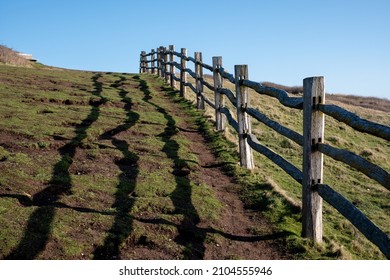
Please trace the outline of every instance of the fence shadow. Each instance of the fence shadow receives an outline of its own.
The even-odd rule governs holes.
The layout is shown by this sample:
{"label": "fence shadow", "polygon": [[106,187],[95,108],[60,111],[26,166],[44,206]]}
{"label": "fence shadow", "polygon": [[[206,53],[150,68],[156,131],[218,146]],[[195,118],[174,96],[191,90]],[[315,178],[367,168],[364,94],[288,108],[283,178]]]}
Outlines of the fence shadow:
{"label": "fence shadow", "polygon": [[152,102],[152,96],[148,85],[146,81],[140,78],[140,76],[136,76],[133,78],[139,82],[140,88],[144,95],[143,100],[154,107],[163,115],[167,122],[164,132],[158,135],[162,140],[165,143],[162,149],[166,156],[173,161],[174,165],[173,175],[175,175],[176,187],[174,191],[170,194],[170,198],[172,201],[175,208],[174,213],[183,215],[183,219],[177,228],[179,233],[174,241],[178,244],[184,246],[183,259],[204,259],[205,248],[204,244],[206,236],[206,233],[196,226],[200,221],[197,211],[191,201],[192,189],[188,176],[188,166],[186,161],[180,158],[178,151],[180,147],[178,143],[173,138],[178,132],[174,118],[162,107]]}
{"label": "fence shadow", "polygon": [[119,177],[119,181],[115,195],[115,200],[112,206],[115,210],[115,216],[114,221],[102,245],[96,248],[93,254],[95,259],[120,259],[120,246],[125,239],[130,235],[133,227],[133,217],[129,214],[134,203],[134,198],[130,197],[136,186],[137,177],[139,172],[138,163],[139,157],[134,153],[129,150],[129,146],[127,142],[120,139],[119,134],[126,131],[133,126],[139,118],[139,114],[132,111],[132,99],[127,96],[129,92],[120,87],[126,79],[123,75],[119,77],[121,78],[110,85],[118,90],[123,104],[123,108],[127,111],[127,118],[124,123],[108,131],[101,135],[100,139],[111,140],[111,143],[122,153],[123,157],[115,163],[121,171]]}
{"label": "fence shadow", "polygon": [[100,112],[99,106],[106,101],[101,95],[102,91],[102,83],[98,81],[102,74],[95,74],[92,78],[94,88],[92,94],[101,98],[101,102],[91,104],[91,109],[89,114],[80,124],[76,125],[74,130],[75,136],[65,145],[58,149],[61,159],[54,165],[51,179],[46,188],[32,196],[32,198],[23,197],[19,195],[9,195],[18,198],[20,202],[26,206],[38,206],[30,216],[22,238],[19,244],[4,259],[34,259],[44,250],[49,238],[51,232],[52,224],[55,214],[56,205],[61,197],[72,193],[72,183],[69,169],[73,161],[77,148],[83,139],[87,137],[86,133],[93,123],[98,119]]}

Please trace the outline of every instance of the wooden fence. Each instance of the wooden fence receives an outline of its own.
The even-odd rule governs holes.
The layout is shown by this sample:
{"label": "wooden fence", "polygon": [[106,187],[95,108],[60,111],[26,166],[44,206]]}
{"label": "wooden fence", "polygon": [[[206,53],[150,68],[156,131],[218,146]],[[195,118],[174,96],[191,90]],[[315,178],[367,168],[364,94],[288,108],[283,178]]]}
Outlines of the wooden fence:
{"label": "wooden fence", "polygon": [[[176,52],[174,46],[170,44],[169,49],[161,47],[148,53],[142,51],[140,57],[140,73],[148,73],[157,74],[173,87],[180,90],[180,95],[185,96],[188,87],[196,94],[196,105],[198,109],[205,109],[205,103],[215,109],[215,123],[217,131],[224,131],[227,121],[238,133],[240,161],[241,166],[250,169],[254,169],[253,150],[264,155],[281,168],[302,186],[302,236],[318,242],[322,242],[322,203],[323,199],[336,209],[373,243],[381,250],[386,257],[390,259],[390,240],[389,236],[368,219],[361,211],[345,198],[323,182],[323,154],[351,166],[376,181],[390,191],[390,174],[380,167],[349,151],[336,148],[324,143],[324,115],[328,115],[358,131],[367,133],[390,141],[390,127],[375,123],[361,118],[355,114],[335,105],[325,104],[324,77],[311,77],[303,80],[303,97],[290,97],[286,91],[266,86],[248,79],[248,65],[235,65],[234,75],[228,73],[222,66],[222,57],[212,57],[212,66],[202,62],[202,52],[195,52],[193,57],[187,56],[187,50],[183,47],[180,53]],[[292,108],[303,110],[303,136],[269,118],[258,110],[249,106],[248,88],[254,89],[257,93],[275,98],[283,105]],[[303,164],[302,171],[278,154],[260,143],[251,130],[250,116],[303,147]],[[207,69],[213,73],[213,85],[204,79],[203,68]],[[226,97],[236,108],[236,119],[232,113],[225,105]],[[205,96],[204,87],[208,88],[214,92],[214,103]],[[225,80],[235,85],[235,93],[223,86]],[[195,72],[186,66],[188,61],[194,63]],[[193,77],[195,84],[188,82],[187,75]],[[180,58],[180,63],[176,62],[175,57]]]}

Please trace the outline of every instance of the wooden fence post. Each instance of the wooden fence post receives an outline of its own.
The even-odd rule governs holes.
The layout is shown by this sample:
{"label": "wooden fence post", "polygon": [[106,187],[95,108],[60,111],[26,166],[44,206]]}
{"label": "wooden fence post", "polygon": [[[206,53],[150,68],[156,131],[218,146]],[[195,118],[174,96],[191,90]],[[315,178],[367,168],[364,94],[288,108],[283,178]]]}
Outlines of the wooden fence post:
{"label": "wooden fence post", "polygon": [[158,49],[157,56],[157,66],[158,76],[161,77],[162,77],[162,66],[163,68],[162,63],[162,47],[161,45]]}
{"label": "wooden fence post", "polygon": [[168,83],[169,81],[169,74],[167,65],[168,59],[168,54],[167,49],[165,46],[163,49],[164,66],[164,74],[163,74],[165,78],[165,82]]}
{"label": "wooden fence post", "polygon": [[141,51],[140,60],[140,68],[139,73],[145,73],[145,57],[146,59],[145,55],[146,53],[145,51]]}
{"label": "wooden fence post", "polygon": [[173,89],[177,88],[176,87],[176,80],[174,79],[175,77],[175,66],[173,64],[174,60],[174,56],[173,52],[175,51],[175,47],[174,45],[170,45],[169,48],[170,53],[169,54],[169,60],[171,64],[170,65],[170,84]]}
{"label": "wooden fence post", "polygon": [[139,73],[142,73],[142,52],[141,50],[140,56],[139,69]]}
{"label": "wooden fence post", "polygon": [[148,63],[146,53],[145,51],[144,62],[144,73],[150,73],[150,68],[149,70]]}
{"label": "wooden fence post", "polygon": [[212,58],[213,64],[213,75],[214,85],[215,107],[215,112],[216,130],[219,131],[223,131],[225,130],[226,122],[224,116],[219,110],[225,106],[224,97],[218,90],[219,89],[223,87],[223,78],[221,74],[217,71],[222,67],[222,57],[218,56],[219,57],[214,57]]}
{"label": "wooden fence post", "polygon": [[248,78],[248,69],[247,65],[235,65],[235,76],[237,107],[237,113],[239,142],[240,164],[244,167],[248,169],[254,169],[254,163],[252,150],[248,143],[246,139],[247,135],[251,133],[251,127],[250,118],[248,114],[246,113],[246,109],[249,105],[249,100],[248,91],[247,87],[242,85],[241,81]]}
{"label": "wooden fence post", "polygon": [[201,62],[202,62],[202,53],[200,52],[195,52],[194,55],[196,63],[195,64],[196,83],[197,97],[197,109],[204,110],[205,108],[204,100],[201,94],[203,93],[203,86],[202,82],[203,78],[203,67],[198,63]]}
{"label": "wooden fence post", "polygon": [[324,77],[311,77],[303,80],[303,136],[303,171],[302,194],[302,214],[303,218],[302,225],[302,236],[318,242],[322,242],[322,199],[315,188],[315,184],[322,184],[323,176],[323,154],[318,151],[317,144],[324,142],[324,114],[318,110],[318,104],[322,104],[325,102]]}
{"label": "wooden fence post", "polygon": [[155,74],[155,50],[153,49],[151,49],[151,73],[154,74]]}
{"label": "wooden fence post", "polygon": [[185,97],[186,93],[186,88],[185,84],[187,83],[187,73],[185,70],[187,66],[187,62],[185,58],[187,56],[187,52],[186,48],[181,48],[181,55],[182,55],[181,59],[181,63],[180,80],[180,95],[181,97]]}

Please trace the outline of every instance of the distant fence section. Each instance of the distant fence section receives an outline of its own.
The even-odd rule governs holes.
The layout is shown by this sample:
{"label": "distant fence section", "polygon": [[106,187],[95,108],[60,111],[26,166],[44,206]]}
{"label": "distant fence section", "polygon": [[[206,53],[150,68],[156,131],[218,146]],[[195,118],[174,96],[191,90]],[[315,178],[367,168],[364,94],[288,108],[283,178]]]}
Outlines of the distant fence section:
{"label": "distant fence section", "polygon": [[[223,131],[228,122],[238,134],[240,165],[249,169],[254,169],[253,151],[263,154],[287,173],[296,181],[302,184],[302,236],[318,242],[322,242],[322,203],[323,199],[336,209],[373,243],[381,250],[386,257],[390,259],[390,240],[389,236],[368,219],[364,214],[349,201],[323,182],[323,154],[344,163],[358,170],[390,190],[390,176],[387,171],[356,154],[346,150],[336,148],[324,143],[325,114],[355,129],[390,141],[390,127],[363,119],[355,114],[335,105],[325,104],[324,77],[311,77],[303,80],[303,97],[292,97],[284,90],[266,86],[248,79],[248,65],[234,65],[234,75],[227,72],[222,65],[222,57],[212,57],[212,65],[205,64],[202,60],[202,52],[195,52],[193,57],[187,56],[187,50],[182,47],[180,52],[176,52],[174,46],[170,44],[169,48],[160,47],[148,53],[142,51],[140,57],[140,73],[148,73],[157,74],[173,87],[179,90],[181,96],[185,96],[188,88],[196,95],[196,105],[198,109],[204,109],[206,104],[212,107],[215,111],[215,126],[218,131]],[[288,128],[269,118],[257,109],[250,106],[248,91],[249,87],[262,95],[266,95],[277,99],[282,105],[299,110],[303,110],[303,135]],[[303,164],[302,169],[295,166],[287,160],[264,145],[252,134],[250,117],[260,122],[303,147]],[[213,73],[213,84],[204,79],[203,69],[207,69]],[[208,99],[204,93],[204,86],[214,92],[214,102]],[[228,99],[236,107],[236,112],[231,112],[225,104]],[[235,85],[235,92],[223,86],[225,81]],[[187,62],[194,63],[194,71],[187,67]],[[194,84],[187,81],[188,74],[195,80]]]}

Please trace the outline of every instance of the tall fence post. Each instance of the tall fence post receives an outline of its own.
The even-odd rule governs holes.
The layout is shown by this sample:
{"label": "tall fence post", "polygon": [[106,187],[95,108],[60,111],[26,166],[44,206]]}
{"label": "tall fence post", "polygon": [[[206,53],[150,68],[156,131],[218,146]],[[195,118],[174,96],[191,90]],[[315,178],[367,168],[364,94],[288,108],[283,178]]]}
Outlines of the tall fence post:
{"label": "tall fence post", "polygon": [[155,74],[155,50],[153,49],[151,49],[151,73],[154,74]]}
{"label": "tall fence post", "polygon": [[303,138],[303,171],[302,194],[302,214],[303,218],[302,225],[302,236],[318,242],[322,242],[322,199],[315,188],[315,184],[322,184],[323,178],[323,154],[318,151],[317,144],[324,142],[324,114],[318,110],[318,104],[325,104],[324,77],[311,77],[303,80]]}
{"label": "tall fence post", "polygon": [[185,97],[186,93],[186,88],[185,84],[187,83],[187,73],[185,70],[187,66],[186,55],[187,57],[187,52],[186,48],[181,48],[181,62],[180,81],[180,95],[181,97]]}
{"label": "tall fence post", "polygon": [[163,50],[164,66],[164,74],[163,74],[165,78],[165,82],[168,83],[169,81],[169,74],[167,65],[168,59],[168,52],[166,47],[164,47]]}
{"label": "tall fence post", "polygon": [[146,52],[145,51],[141,51],[140,60],[140,68],[139,73],[145,73],[145,63],[146,55],[145,57]]}
{"label": "tall fence post", "polygon": [[162,57],[161,53],[162,51],[162,47],[161,45],[158,49],[157,54],[157,73],[159,77],[162,77]]}
{"label": "tall fence post", "polygon": [[225,130],[226,122],[224,116],[220,111],[225,105],[224,98],[224,97],[219,91],[219,89],[223,87],[223,78],[221,74],[220,74],[218,70],[222,67],[222,57],[218,56],[219,57],[214,57],[212,58],[213,64],[213,74],[214,86],[215,108],[215,113],[216,129],[217,131],[221,131]]}
{"label": "tall fence post", "polygon": [[139,73],[142,73],[142,52],[141,50],[140,56],[139,69]]}
{"label": "tall fence post", "polygon": [[248,79],[248,69],[247,65],[235,65],[235,78],[237,101],[237,116],[238,124],[239,132],[238,130],[239,142],[240,164],[244,167],[248,169],[254,169],[254,163],[252,150],[248,143],[246,139],[247,135],[251,133],[251,127],[250,118],[246,111],[246,110],[249,105],[249,100],[248,91],[247,87],[242,85],[242,80]]}
{"label": "tall fence post", "polygon": [[196,80],[197,100],[197,109],[204,110],[205,108],[204,100],[201,94],[203,93],[203,86],[202,82],[203,78],[203,67],[198,63],[201,62],[202,62],[202,53],[200,52],[196,52],[194,53],[195,59],[195,68]]}
{"label": "tall fence post", "polygon": [[175,66],[173,65],[174,59],[174,55],[175,47],[174,45],[170,45],[169,48],[169,60],[171,64],[170,65],[170,83],[171,87],[175,89],[176,87],[176,80],[174,79],[175,77]]}

